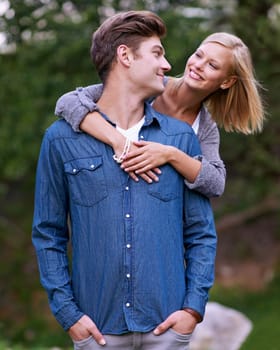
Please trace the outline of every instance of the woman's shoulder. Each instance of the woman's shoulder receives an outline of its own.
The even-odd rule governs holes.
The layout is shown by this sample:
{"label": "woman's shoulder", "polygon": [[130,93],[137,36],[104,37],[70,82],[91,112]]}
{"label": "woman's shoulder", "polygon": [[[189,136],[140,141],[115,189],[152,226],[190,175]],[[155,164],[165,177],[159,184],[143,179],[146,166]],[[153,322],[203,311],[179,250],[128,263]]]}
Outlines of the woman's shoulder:
{"label": "woman's shoulder", "polygon": [[216,123],[212,118],[210,113],[205,105],[204,104],[201,108],[200,113],[200,117],[198,135],[199,139],[201,139],[205,137],[211,133],[215,133],[219,134],[219,131]]}
{"label": "woman's shoulder", "polygon": [[217,124],[216,123],[213,119],[210,113],[205,105],[202,105],[199,116],[200,116],[200,128],[204,129],[213,128],[217,128]]}

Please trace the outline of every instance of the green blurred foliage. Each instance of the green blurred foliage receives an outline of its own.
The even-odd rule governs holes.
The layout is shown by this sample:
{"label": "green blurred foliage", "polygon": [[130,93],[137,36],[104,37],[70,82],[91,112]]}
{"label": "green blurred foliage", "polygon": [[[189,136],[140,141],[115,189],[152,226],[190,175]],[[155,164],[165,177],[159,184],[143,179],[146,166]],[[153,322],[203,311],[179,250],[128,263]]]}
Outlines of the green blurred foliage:
{"label": "green blurred foliage", "polygon": [[[20,1],[11,1],[11,5],[15,10],[15,16],[11,21],[7,21],[7,31],[12,33],[8,41],[17,44],[16,52],[0,56],[1,63],[0,67],[1,71],[0,82],[2,87],[0,95],[0,120],[1,124],[0,139],[0,163],[2,170],[0,177],[0,183],[4,184],[14,180],[18,180],[30,176],[30,170],[34,169],[43,131],[54,120],[53,113],[56,99],[60,94],[79,85],[88,83],[97,79],[89,57],[89,44],[93,28],[98,26],[99,20],[96,6],[78,15],[67,16],[63,7],[63,2],[57,7],[46,12],[35,21],[31,14],[42,9],[42,4],[38,1],[29,6]],[[23,41],[22,37],[27,31],[30,39]],[[38,37],[47,37],[43,40],[38,40]],[[38,32],[37,27],[41,28]]]}
{"label": "green blurred foliage", "polygon": [[[230,134],[221,131],[221,152],[227,166],[228,172],[230,174],[225,195],[229,197],[238,207],[238,198],[242,197],[243,206],[248,206],[260,201],[265,197],[274,196],[279,199],[280,161],[280,145],[279,141],[280,123],[279,113],[280,107],[279,91],[280,87],[280,68],[279,64],[280,52],[280,0],[259,1],[249,0],[239,0],[237,3],[238,7],[231,17],[225,19],[231,21],[232,31],[243,39],[250,49],[257,78],[263,86],[261,92],[265,103],[267,116],[263,132],[257,135],[246,136],[234,133]],[[221,19],[218,24],[223,25]]]}
{"label": "green blurred foliage", "polygon": [[[279,0],[270,1],[248,0],[185,1],[167,0],[86,0],[76,1],[52,0],[10,0],[10,9],[0,17],[0,32],[6,32],[8,42],[14,50],[0,54],[0,214],[0,334],[11,340],[23,341],[29,344],[37,341],[52,345],[66,344],[66,337],[52,339],[39,331],[46,327],[59,335],[61,331],[48,311],[46,296],[39,284],[35,255],[30,240],[33,205],[33,190],[37,158],[43,133],[50,123],[55,120],[54,109],[57,98],[66,91],[100,81],[90,60],[89,51],[92,33],[104,18],[119,10],[144,9],[155,11],[166,21],[169,35],[163,40],[167,56],[173,67],[171,74],[178,75],[184,71],[186,58],[191,54],[207,34],[214,31],[227,30],[240,36],[247,44],[251,50],[258,79],[263,83],[263,93],[267,106],[268,115],[263,134],[249,136],[221,133],[221,153],[228,170],[228,182],[226,191],[216,209],[218,215],[251,206],[268,196],[279,196],[280,152],[279,134],[280,130],[279,107],[280,39]],[[196,14],[187,18],[184,12],[186,8]]]}

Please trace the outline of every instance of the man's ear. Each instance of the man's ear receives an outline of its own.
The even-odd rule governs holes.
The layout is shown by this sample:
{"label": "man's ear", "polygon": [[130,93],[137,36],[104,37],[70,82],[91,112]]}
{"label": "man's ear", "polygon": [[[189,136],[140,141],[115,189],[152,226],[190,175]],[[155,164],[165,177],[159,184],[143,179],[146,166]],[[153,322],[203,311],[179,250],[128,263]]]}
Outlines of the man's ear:
{"label": "man's ear", "polygon": [[220,88],[224,90],[229,88],[235,84],[237,80],[237,76],[231,76],[224,81],[223,82],[220,86]]}
{"label": "man's ear", "polygon": [[126,66],[130,66],[131,60],[133,56],[131,51],[130,48],[125,45],[121,44],[117,49],[117,57],[120,62]]}

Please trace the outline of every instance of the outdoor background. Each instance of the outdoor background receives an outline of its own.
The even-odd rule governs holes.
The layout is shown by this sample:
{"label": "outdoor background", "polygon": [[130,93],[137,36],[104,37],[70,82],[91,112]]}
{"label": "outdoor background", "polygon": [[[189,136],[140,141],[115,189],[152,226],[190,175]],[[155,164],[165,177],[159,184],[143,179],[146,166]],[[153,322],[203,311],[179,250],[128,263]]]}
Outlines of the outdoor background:
{"label": "outdoor background", "polygon": [[35,256],[31,241],[31,227],[33,211],[33,193],[36,164],[41,140],[45,129],[55,120],[54,109],[57,98],[64,92],[99,81],[90,60],[89,51],[92,33],[104,18],[119,10],[144,9],[155,11],[165,20],[169,33],[163,42],[166,49],[167,56],[173,67],[171,74],[177,75],[183,72],[186,59],[195,49],[206,35],[215,31],[229,31],[241,37],[251,50],[257,77],[263,86],[263,94],[267,107],[267,120],[262,134],[253,135],[228,134],[221,130],[221,154],[227,166],[227,186],[223,196],[213,201],[219,239],[216,281],[210,299],[239,310],[252,320],[254,327],[242,350],[280,350],[280,327],[279,322],[280,300],[280,270],[279,266],[280,230],[279,212],[280,148],[279,136],[280,132],[280,0],[173,1],[163,0],[89,0],[73,1],[51,0],[0,0],[0,262],[0,349],[42,349],[58,346],[66,349],[70,344],[68,337],[57,324],[49,310],[46,295],[40,286]]}

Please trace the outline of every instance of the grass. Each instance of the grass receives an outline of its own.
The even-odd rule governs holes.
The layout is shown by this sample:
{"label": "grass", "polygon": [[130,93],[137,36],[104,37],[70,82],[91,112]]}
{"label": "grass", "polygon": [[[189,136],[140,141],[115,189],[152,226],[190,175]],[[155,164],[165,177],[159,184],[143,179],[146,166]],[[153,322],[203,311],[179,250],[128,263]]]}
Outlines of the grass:
{"label": "grass", "polygon": [[234,289],[229,290],[216,286],[213,289],[211,295],[211,299],[227,306],[232,307],[242,312],[252,321],[253,325],[252,331],[242,346],[240,350],[280,350],[279,341],[280,327],[279,322],[280,300],[280,277],[277,277],[268,287],[268,288],[260,292],[247,292],[243,290]]}

